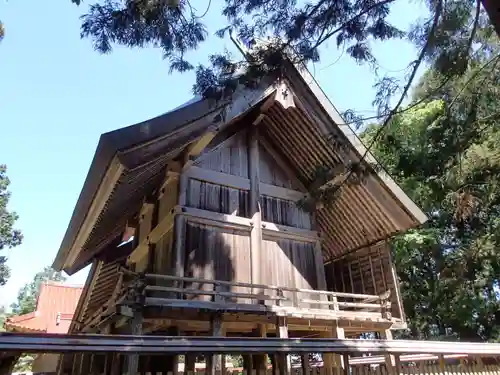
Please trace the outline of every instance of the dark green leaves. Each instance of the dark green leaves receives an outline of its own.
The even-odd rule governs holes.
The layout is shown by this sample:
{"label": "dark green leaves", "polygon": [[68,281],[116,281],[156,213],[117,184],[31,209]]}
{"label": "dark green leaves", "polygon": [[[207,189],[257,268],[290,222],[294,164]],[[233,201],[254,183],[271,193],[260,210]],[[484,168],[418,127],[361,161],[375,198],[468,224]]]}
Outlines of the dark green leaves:
{"label": "dark green leaves", "polygon": [[[15,223],[18,218],[17,214],[14,212],[8,212],[7,207],[10,197],[10,193],[8,189],[10,182],[6,174],[7,169],[5,165],[0,165],[0,251],[6,248],[11,248],[20,245],[23,237],[20,231],[14,228]],[[8,267],[6,265],[6,257],[0,255],[0,285],[4,285],[10,274]]]}
{"label": "dark green leaves", "polygon": [[165,58],[169,60],[171,70],[185,71],[193,69],[192,65],[184,59],[186,53],[197,48],[206,38],[207,34],[204,26],[192,11],[188,1],[181,1],[178,6],[172,6],[172,1],[158,0],[126,0],[117,2],[107,1],[91,5],[88,13],[82,17],[81,35],[92,39],[95,49],[103,54],[111,51],[114,43],[132,47],[155,46],[161,48]]}

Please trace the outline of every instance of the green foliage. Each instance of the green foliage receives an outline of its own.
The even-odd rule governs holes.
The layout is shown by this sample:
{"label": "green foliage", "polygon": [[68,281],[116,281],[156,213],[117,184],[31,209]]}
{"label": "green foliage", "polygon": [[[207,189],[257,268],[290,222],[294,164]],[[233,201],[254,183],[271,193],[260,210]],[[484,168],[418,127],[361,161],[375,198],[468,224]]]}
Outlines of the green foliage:
{"label": "green foliage", "polygon": [[[429,69],[414,92],[413,103],[420,103],[393,117],[373,149],[376,156],[407,192],[427,213],[429,220],[424,227],[400,236],[393,241],[395,260],[402,286],[405,311],[409,321],[408,337],[423,339],[500,340],[500,298],[499,294],[500,264],[500,153],[500,130],[495,126],[500,116],[500,88],[499,45],[478,34],[476,54],[463,75],[445,81],[439,69]],[[365,130],[363,137],[369,143],[380,126],[372,125]]]}
{"label": "green foliage", "polygon": [[11,305],[13,315],[20,315],[36,311],[37,300],[42,283],[48,281],[55,281],[60,282],[65,281],[65,277],[61,273],[54,270],[49,266],[44,268],[44,270],[36,274],[32,282],[24,286],[19,290],[16,302]]}
{"label": "green foliage", "polygon": [[[12,248],[21,244],[23,238],[21,232],[13,227],[18,218],[17,213],[8,211],[7,207],[10,197],[10,192],[7,190],[10,183],[6,173],[7,170],[5,165],[0,165],[0,251],[6,248]],[[10,274],[9,269],[6,264],[7,258],[4,256],[0,256],[0,286],[5,284]]]}
{"label": "green foliage", "polygon": [[[484,26],[488,19],[480,11],[479,1],[463,0],[448,2],[441,0],[425,2],[429,11],[429,17],[418,21],[407,31],[400,30],[388,22],[387,18],[396,0],[316,0],[308,2],[300,2],[288,0],[225,0],[219,10],[228,22],[215,34],[222,38],[229,30],[235,33],[245,46],[250,48],[245,54],[243,61],[238,61],[226,53],[211,55],[210,66],[196,65],[186,59],[187,53],[198,48],[208,37],[204,18],[212,5],[212,1],[206,1],[207,7],[197,10],[190,0],[147,0],[135,1],[122,0],[97,2],[91,5],[87,14],[82,17],[81,36],[92,39],[95,49],[102,53],[109,53],[115,44],[133,47],[155,46],[161,49],[172,71],[196,70],[195,92],[214,99],[229,98],[238,84],[253,87],[265,75],[280,76],[286,68],[287,61],[298,63],[318,62],[321,56],[320,48],[329,40],[334,40],[338,48],[343,50],[359,64],[368,63],[377,74],[378,63],[372,53],[372,42],[406,37],[420,49],[418,58],[410,62],[408,68],[408,78],[406,82],[391,76],[380,76],[376,84],[377,94],[374,103],[378,106],[380,116],[389,116],[399,107],[409,88],[419,66],[425,61],[433,65],[435,69],[445,75],[461,75],[467,70],[473,46],[471,42],[479,26]],[[394,109],[389,107],[390,99],[402,91],[401,99]],[[80,5],[80,0],[71,1]]]}

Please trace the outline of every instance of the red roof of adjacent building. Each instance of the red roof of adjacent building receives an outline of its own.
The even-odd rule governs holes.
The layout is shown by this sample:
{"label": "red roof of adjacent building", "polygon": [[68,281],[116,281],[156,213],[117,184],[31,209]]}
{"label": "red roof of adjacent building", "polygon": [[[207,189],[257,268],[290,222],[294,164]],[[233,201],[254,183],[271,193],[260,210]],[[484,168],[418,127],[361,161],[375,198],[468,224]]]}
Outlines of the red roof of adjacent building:
{"label": "red roof of adjacent building", "polygon": [[81,294],[83,289],[81,286],[75,286],[54,282],[45,282],[41,286],[37,304],[36,311],[31,313],[9,318],[5,323],[5,327],[10,331],[32,331],[51,333],[67,333]]}

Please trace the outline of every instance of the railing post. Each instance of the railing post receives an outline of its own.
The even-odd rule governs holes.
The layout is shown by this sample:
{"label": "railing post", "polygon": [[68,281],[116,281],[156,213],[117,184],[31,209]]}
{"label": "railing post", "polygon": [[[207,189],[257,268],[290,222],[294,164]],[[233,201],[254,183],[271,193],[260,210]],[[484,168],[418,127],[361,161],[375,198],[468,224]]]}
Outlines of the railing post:
{"label": "railing post", "polygon": [[338,299],[336,295],[333,295],[332,298],[332,306],[334,311],[338,311],[340,310],[338,302]]}
{"label": "railing post", "polygon": [[390,290],[387,291],[387,292],[380,296],[379,295],[381,307],[381,314],[383,319],[391,320],[392,318],[391,308],[390,295]]}
{"label": "railing post", "polygon": [[283,305],[283,301],[282,298],[284,297],[283,290],[281,289],[277,289],[276,291],[277,297],[279,297],[281,298],[276,301],[277,306],[281,306]]}
{"label": "railing post", "polygon": [[218,284],[214,284],[215,288],[214,288],[216,293],[214,296],[214,302],[220,303],[224,303],[225,301],[225,297],[220,294],[222,291],[222,286]]}

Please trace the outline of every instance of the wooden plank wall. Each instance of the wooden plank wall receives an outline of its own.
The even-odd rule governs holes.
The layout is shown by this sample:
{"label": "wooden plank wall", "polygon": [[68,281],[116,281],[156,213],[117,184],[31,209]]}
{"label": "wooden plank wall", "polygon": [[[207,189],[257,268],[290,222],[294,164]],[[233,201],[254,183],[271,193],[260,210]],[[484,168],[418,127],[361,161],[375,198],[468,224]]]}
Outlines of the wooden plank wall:
{"label": "wooden plank wall", "polygon": [[394,266],[391,259],[389,243],[381,242],[375,245],[363,248],[334,261],[325,266],[328,290],[339,292],[380,295],[388,290],[391,290],[392,314],[394,318],[404,318],[401,301],[399,295],[399,286],[394,272]]}
{"label": "wooden plank wall", "polygon": [[264,148],[261,143],[259,146],[259,174],[260,182],[267,183],[273,185],[292,189],[296,188],[294,181],[280,168],[276,168],[276,161],[269,153],[265,147]]}
{"label": "wooden plank wall", "polygon": [[220,213],[235,215],[243,217],[250,217],[248,202],[248,191],[232,188],[193,179],[189,179],[188,187],[189,195],[188,193],[187,205],[190,207],[197,208]]}
{"label": "wooden plank wall", "polygon": [[261,207],[263,220],[277,224],[284,225],[306,229],[312,229],[311,218],[311,214],[298,207],[297,203],[293,201],[265,196],[261,196]]}
{"label": "wooden plank wall", "polygon": [[210,151],[197,160],[194,165],[206,169],[229,174],[241,177],[249,178],[249,156],[247,144],[247,131],[243,131],[229,138],[225,142],[221,142],[220,146],[216,146]]}
{"label": "wooden plank wall", "polygon": [[[251,262],[250,241],[249,232],[212,227],[212,226],[188,222],[186,232],[186,261],[185,276],[213,280],[246,282],[251,283]],[[193,284],[186,283],[184,287],[212,291],[213,285],[207,285]],[[252,292],[247,288],[226,286],[222,291],[248,293]],[[192,296],[187,299],[210,300],[212,296]],[[232,302],[245,303],[249,303],[249,301],[241,299],[237,299]]]}
{"label": "wooden plank wall", "polygon": [[[185,275],[210,279],[282,286],[286,287],[314,289],[318,288],[315,260],[315,244],[278,238],[264,238],[259,254],[252,254],[250,246],[250,232],[223,229],[208,225],[196,224],[188,220],[186,235],[186,260]],[[229,187],[190,178],[188,183],[187,206],[209,211],[250,218],[249,191]],[[220,146],[215,146],[213,151],[206,153],[195,162],[195,166],[240,177],[249,178],[249,158],[248,133],[243,131],[222,142]],[[295,201],[264,196],[260,197],[262,219],[273,223],[306,229],[312,229],[311,214],[299,209]],[[298,190],[294,181],[277,164],[263,146],[259,144],[259,178],[261,182],[285,188]],[[251,267],[253,255],[260,260],[261,269],[257,278],[252,279]],[[196,298],[209,300],[210,296]]]}
{"label": "wooden plank wall", "polygon": [[[313,289],[318,289],[318,286],[314,254],[315,246],[313,243],[302,242],[291,240],[265,237],[263,243],[262,251],[266,260],[262,265],[260,284],[284,286],[292,288]],[[289,292],[284,292],[284,296],[291,299],[296,303],[298,298],[297,293]],[[309,296],[302,292],[300,296],[303,299],[317,299],[317,296]],[[302,304],[302,307],[307,308],[308,306]]]}

